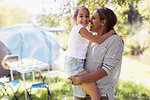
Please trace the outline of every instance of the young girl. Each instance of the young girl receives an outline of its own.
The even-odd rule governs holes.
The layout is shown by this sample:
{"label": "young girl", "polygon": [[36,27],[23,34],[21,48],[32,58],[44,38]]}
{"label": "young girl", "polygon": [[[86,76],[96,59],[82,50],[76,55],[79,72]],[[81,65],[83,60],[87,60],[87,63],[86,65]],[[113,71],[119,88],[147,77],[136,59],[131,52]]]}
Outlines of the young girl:
{"label": "young girl", "polygon": [[[89,10],[84,6],[78,6],[75,11],[73,17],[73,19],[75,23],[74,27],[72,29],[68,44],[68,48],[66,52],[65,65],[64,64],[65,70],[65,71],[68,75],[69,76],[78,76],[89,73],[83,68],[84,66],[84,62],[86,58],[86,54],[88,45],[89,44],[89,40],[98,44],[102,43],[102,42],[114,33],[115,33],[115,31],[111,31],[100,37],[97,37],[93,35],[86,28],[89,23],[90,20],[89,15]],[[82,93],[84,97],[86,95],[86,91],[89,96],[90,94],[91,100],[100,100],[101,97],[99,92],[95,84],[96,83],[84,83],[80,85],[82,86],[77,88],[81,91],[79,92],[80,96]],[[78,94],[74,94],[77,96]],[[84,90],[81,89],[83,88]]]}

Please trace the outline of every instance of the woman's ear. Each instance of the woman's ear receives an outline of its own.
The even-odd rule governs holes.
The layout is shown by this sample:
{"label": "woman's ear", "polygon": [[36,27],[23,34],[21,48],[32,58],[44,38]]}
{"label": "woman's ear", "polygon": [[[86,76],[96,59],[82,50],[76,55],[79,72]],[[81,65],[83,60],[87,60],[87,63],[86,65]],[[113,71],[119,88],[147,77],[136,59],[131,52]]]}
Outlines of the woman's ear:
{"label": "woman's ear", "polygon": [[102,25],[103,27],[106,23],[106,19],[102,20]]}

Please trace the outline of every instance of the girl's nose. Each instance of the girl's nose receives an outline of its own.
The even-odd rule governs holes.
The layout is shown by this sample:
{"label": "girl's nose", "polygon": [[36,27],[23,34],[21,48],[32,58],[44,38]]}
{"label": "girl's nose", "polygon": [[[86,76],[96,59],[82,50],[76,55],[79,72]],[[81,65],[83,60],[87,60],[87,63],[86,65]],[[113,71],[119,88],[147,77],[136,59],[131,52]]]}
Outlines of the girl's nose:
{"label": "girl's nose", "polygon": [[88,21],[91,22],[91,19]]}
{"label": "girl's nose", "polygon": [[83,17],[83,19],[88,19],[85,17]]}

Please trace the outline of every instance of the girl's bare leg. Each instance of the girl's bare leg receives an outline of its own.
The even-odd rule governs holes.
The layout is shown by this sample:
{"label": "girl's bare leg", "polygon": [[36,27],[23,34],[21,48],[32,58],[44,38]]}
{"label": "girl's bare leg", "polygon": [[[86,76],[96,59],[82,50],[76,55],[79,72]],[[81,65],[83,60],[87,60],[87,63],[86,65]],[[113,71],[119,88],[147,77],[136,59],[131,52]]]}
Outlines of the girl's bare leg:
{"label": "girl's bare leg", "polygon": [[[95,82],[91,82],[93,83],[85,83],[81,84],[81,87],[90,95],[91,99],[92,100],[100,100],[101,96],[96,86]],[[89,73],[85,70],[81,72],[74,76],[78,76],[83,75]]]}

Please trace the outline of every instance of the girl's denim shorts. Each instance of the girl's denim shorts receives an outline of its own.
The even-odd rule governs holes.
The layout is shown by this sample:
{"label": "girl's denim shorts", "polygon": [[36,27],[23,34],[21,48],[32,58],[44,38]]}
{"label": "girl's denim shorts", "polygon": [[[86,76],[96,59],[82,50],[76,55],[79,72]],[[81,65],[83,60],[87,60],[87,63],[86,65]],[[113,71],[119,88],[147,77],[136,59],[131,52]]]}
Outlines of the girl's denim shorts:
{"label": "girl's denim shorts", "polygon": [[80,59],[72,57],[66,56],[64,64],[64,69],[68,76],[73,76],[83,71],[85,69],[83,68],[85,60],[84,59]]}

